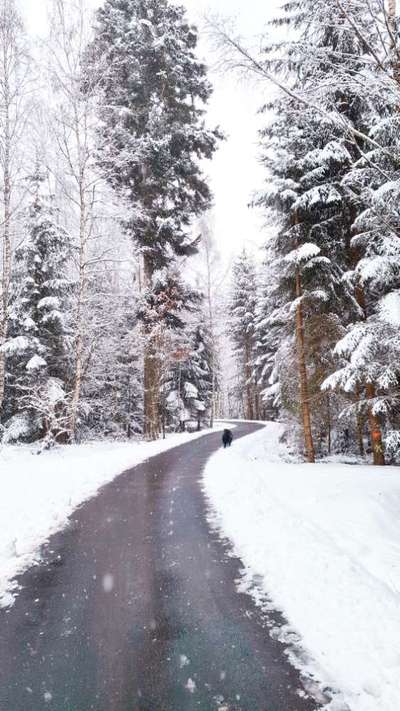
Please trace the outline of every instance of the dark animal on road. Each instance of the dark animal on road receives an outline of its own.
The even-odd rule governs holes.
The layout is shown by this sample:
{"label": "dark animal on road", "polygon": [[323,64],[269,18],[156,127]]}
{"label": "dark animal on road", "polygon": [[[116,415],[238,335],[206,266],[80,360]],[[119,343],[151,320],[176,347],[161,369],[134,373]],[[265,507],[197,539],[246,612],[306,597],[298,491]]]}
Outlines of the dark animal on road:
{"label": "dark animal on road", "polygon": [[229,447],[231,446],[233,439],[233,435],[231,431],[227,429],[225,429],[223,433],[222,440],[224,448]]}

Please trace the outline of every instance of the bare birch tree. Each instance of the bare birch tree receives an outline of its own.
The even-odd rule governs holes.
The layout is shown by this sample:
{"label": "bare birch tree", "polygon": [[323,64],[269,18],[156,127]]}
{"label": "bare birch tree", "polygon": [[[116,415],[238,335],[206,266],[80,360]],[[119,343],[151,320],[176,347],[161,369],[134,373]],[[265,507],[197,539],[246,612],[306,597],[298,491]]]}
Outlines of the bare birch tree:
{"label": "bare birch tree", "polygon": [[13,221],[18,201],[16,191],[20,170],[21,142],[27,122],[27,107],[26,103],[29,81],[26,45],[22,20],[16,8],[14,0],[0,0],[0,172],[1,194],[1,223],[0,227],[1,247],[0,290],[0,412],[3,407],[5,379],[5,355],[1,349],[7,339],[9,301],[12,260],[12,241]]}
{"label": "bare birch tree", "polygon": [[210,418],[210,427],[213,427],[216,408],[216,374],[218,363],[216,322],[215,283],[215,254],[213,248],[212,234],[207,220],[205,219],[201,222],[202,238],[201,242],[205,265],[205,288],[207,312],[211,342],[212,391],[212,398]]}
{"label": "bare birch tree", "polygon": [[72,441],[76,436],[79,408],[85,365],[85,309],[89,279],[90,257],[89,248],[94,229],[97,177],[95,169],[94,150],[94,120],[93,103],[96,89],[87,83],[91,79],[86,77],[85,92],[83,88],[82,66],[90,32],[87,12],[82,0],[73,0],[67,3],[63,0],[52,0],[51,28],[49,45],[50,77],[56,100],[52,116],[50,129],[65,172],[64,176],[58,177],[66,199],[70,204],[71,212],[75,217],[75,230],[76,238],[74,246],[75,261],[77,276],[74,327],[74,369],[71,387],[69,427]]}

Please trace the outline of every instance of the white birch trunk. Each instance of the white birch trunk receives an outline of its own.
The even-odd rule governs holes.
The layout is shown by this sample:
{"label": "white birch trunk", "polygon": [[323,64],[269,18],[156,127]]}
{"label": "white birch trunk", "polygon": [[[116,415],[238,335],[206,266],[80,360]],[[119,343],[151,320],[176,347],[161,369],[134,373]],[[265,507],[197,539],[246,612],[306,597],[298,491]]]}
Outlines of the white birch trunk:
{"label": "white birch trunk", "polygon": [[210,246],[208,233],[206,236],[204,242],[206,258],[207,280],[207,300],[209,320],[211,344],[211,358],[212,380],[211,402],[210,425],[211,429],[214,425],[216,400],[216,376],[215,372],[216,366],[216,356],[215,351],[216,345],[215,341],[216,339],[214,317],[214,307],[212,291],[212,270]]}
{"label": "white birch trunk", "polygon": [[76,242],[76,294],[74,328],[74,364],[71,387],[69,414],[70,440],[76,440],[79,409],[83,384],[85,378],[87,353],[85,338],[87,315],[86,310],[90,263],[89,256],[89,243],[93,224],[95,184],[99,178],[94,172],[92,124],[93,116],[92,91],[83,96],[80,90],[81,82],[80,70],[87,41],[88,28],[84,8],[80,0],[71,5],[63,0],[53,0],[52,34],[50,44],[50,69],[61,100],[59,114],[53,118],[53,130],[60,155],[74,184],[73,195],[66,191],[66,197],[72,215],[76,213],[78,227]]}
{"label": "white birch trunk", "polygon": [[[23,43],[23,28],[13,0],[0,0],[0,101],[1,123],[0,143],[1,149],[1,181],[3,185],[2,203],[0,289],[0,347],[4,346],[7,337],[9,314],[8,315],[12,261],[12,222],[13,216],[12,203],[13,185],[16,169],[16,143],[22,139],[22,127],[27,119],[24,113],[24,97],[26,76],[24,69],[25,53]],[[0,351],[0,413],[3,408],[5,379],[5,355]]]}
{"label": "white birch trunk", "polygon": [[82,184],[80,192],[80,219],[79,242],[79,260],[78,295],[76,309],[76,314],[75,327],[76,331],[75,338],[75,367],[70,414],[70,431],[73,441],[76,437],[78,412],[81,394],[84,365],[84,309],[86,296],[87,278],[87,242],[86,219],[86,206],[84,190]]}
{"label": "white birch trunk", "polygon": [[[4,113],[5,113],[4,128],[4,147],[3,180],[4,187],[3,196],[3,218],[2,271],[1,296],[0,307],[1,311],[0,316],[0,347],[4,346],[7,337],[8,315],[8,304],[11,269],[11,237],[10,233],[11,209],[11,190],[10,157],[11,140],[10,133],[10,99],[9,80],[7,64],[7,47],[3,44]],[[5,374],[5,357],[3,352],[0,352],[0,410],[2,409],[4,398]]]}

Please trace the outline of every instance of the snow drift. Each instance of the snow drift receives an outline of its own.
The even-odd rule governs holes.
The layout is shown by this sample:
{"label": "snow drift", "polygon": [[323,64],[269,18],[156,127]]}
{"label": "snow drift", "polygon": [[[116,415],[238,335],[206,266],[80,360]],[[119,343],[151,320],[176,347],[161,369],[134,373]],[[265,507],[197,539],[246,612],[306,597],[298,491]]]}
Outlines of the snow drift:
{"label": "snow drift", "polygon": [[[231,450],[218,453],[212,457],[205,471],[205,490],[211,504],[211,522],[234,542],[235,553],[243,560],[245,568],[242,585],[283,612],[288,624],[287,628],[272,631],[284,640],[298,640],[297,664],[318,679],[322,687],[339,690],[327,708],[333,711],[393,711],[400,706],[400,473],[398,468],[346,465],[333,463],[312,465],[292,464],[284,460],[286,455],[280,442],[281,426],[271,423],[264,429],[236,443]],[[254,586],[254,575],[262,580],[261,589]]]}

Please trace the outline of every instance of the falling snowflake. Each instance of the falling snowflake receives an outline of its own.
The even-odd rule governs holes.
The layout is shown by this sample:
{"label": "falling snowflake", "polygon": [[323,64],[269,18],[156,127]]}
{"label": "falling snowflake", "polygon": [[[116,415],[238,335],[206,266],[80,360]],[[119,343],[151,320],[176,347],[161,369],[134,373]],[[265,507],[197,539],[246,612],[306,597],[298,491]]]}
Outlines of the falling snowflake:
{"label": "falling snowflake", "polygon": [[196,685],[194,681],[190,678],[189,678],[185,687],[189,692],[193,694],[196,690]]}

